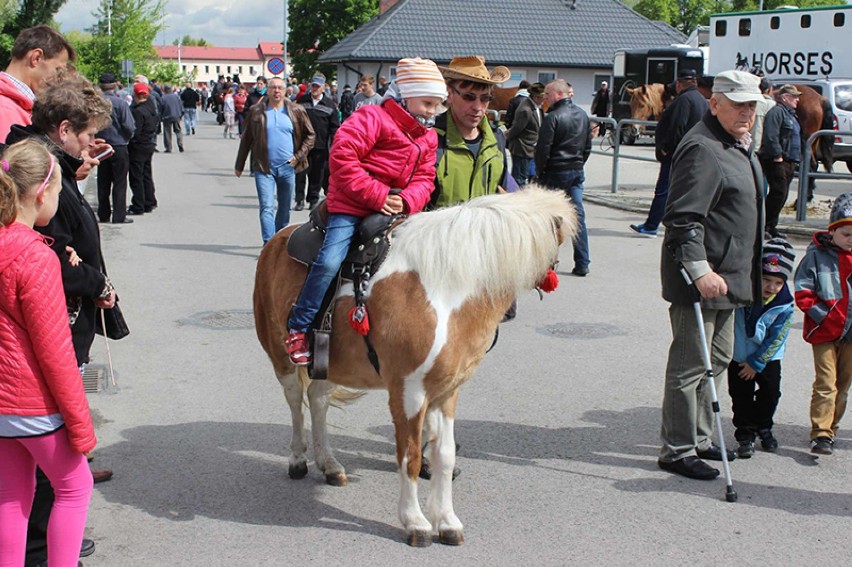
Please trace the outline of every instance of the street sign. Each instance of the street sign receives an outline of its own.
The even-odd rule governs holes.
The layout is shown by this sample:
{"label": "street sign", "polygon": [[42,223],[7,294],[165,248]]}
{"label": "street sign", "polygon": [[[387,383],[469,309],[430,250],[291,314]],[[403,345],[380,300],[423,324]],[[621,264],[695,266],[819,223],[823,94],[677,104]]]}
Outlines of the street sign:
{"label": "street sign", "polygon": [[132,60],[126,59],[121,61],[121,68],[123,76],[127,77],[131,76],[134,72],[134,65]]}
{"label": "street sign", "polygon": [[283,59],[278,57],[272,57],[267,63],[267,67],[270,72],[274,75],[278,75],[284,72],[285,65]]}

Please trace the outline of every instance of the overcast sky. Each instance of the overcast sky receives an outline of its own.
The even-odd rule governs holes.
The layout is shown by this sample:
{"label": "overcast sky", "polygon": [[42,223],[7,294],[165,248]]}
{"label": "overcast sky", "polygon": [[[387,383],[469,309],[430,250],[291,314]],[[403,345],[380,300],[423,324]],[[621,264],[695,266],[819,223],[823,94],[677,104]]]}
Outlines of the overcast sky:
{"label": "overcast sky", "polygon": [[[251,2],[228,0],[220,0],[214,4],[207,0],[165,0],[165,30],[156,37],[155,45],[171,45],[174,40],[188,34],[195,38],[203,38],[215,46],[230,47],[255,47],[259,41],[281,41],[283,37],[283,13],[285,0],[255,0]],[[98,5],[98,0],[68,0],[55,18],[63,32],[74,30],[83,31],[94,24],[95,19],[92,15]]]}

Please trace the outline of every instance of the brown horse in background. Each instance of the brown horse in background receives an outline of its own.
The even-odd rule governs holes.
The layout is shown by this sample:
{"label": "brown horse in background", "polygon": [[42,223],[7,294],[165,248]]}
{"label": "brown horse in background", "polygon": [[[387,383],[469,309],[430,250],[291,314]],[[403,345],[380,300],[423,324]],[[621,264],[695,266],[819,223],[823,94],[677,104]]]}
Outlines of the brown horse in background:
{"label": "brown horse in background", "polygon": [[517,93],[518,87],[505,88],[495,87],[492,90],[493,99],[489,105],[489,110],[493,110],[498,112],[507,110],[511,100]]}
{"label": "brown horse in background", "polygon": [[[452,481],[456,447],[453,430],[459,387],[471,377],[489,348],[502,317],[518,293],[535,288],[557,261],[560,246],[576,232],[576,212],[563,193],[527,185],[521,192],[476,198],[462,205],[414,215],[394,229],[389,255],[370,280],[366,301],[370,324],[369,336],[379,361],[380,373],[371,365],[364,339],[349,325],[349,311],[354,305],[351,283],[341,287],[334,308],[327,380],[308,381],[306,370],[293,367],[285,348],[288,315],[304,283],[307,267],[288,256],[287,245],[294,226],[279,231],[264,247],[257,264],[253,311],[258,339],[271,360],[291,411],[292,431],[289,477],[302,478],[308,473],[303,408],[306,385],[312,425],[314,460],[330,485],[343,486],[348,482],[344,467],[337,461],[327,438],[326,416],[329,404],[341,399],[338,387],[362,389],[386,389],[395,432],[400,491],[398,513],[410,546],[429,546],[434,532],[442,544],[458,545],[463,542],[462,524],[453,510]],[[418,500],[418,480],[422,459],[422,428],[426,421],[432,475],[426,509],[427,519]]]}
{"label": "brown horse in background", "polygon": [[[796,113],[805,140],[812,134],[821,129],[831,129],[833,125],[833,113],[829,101],[810,86],[796,83],[796,87],[801,93]],[[671,98],[666,85],[656,83],[641,85],[635,88],[627,88],[626,92],[630,95],[631,117],[640,120],[659,120],[666,105]],[[811,166],[814,170],[820,161],[828,172],[832,172],[834,139],[830,135],[816,138],[812,146]],[[698,89],[708,99],[712,93],[712,77],[701,77]]]}

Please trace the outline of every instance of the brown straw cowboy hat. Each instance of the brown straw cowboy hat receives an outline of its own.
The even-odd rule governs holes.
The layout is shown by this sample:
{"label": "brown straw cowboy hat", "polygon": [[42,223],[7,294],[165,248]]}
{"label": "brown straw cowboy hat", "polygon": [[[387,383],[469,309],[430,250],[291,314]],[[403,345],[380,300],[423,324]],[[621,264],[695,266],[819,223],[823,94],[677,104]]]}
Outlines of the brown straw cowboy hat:
{"label": "brown straw cowboy hat", "polygon": [[511,74],[510,70],[504,66],[497,66],[490,73],[485,65],[485,60],[483,56],[466,56],[464,57],[454,57],[448,67],[439,67],[445,79],[453,79],[462,80],[493,85],[500,84],[506,81],[510,78]]}

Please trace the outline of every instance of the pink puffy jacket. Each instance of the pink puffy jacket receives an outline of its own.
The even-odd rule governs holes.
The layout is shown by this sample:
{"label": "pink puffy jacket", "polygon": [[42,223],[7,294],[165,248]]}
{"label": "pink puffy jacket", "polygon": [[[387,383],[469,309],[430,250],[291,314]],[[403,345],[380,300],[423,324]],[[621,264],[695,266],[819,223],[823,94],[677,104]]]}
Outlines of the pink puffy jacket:
{"label": "pink puffy jacket", "polygon": [[381,210],[392,188],[402,189],[401,196],[405,204],[405,213],[412,214],[421,211],[428,202],[434,188],[437,136],[434,131],[423,126],[394,100],[388,99],[379,106],[373,105],[363,106],[350,116],[336,132],[329,159],[330,175],[327,201],[329,212],[364,217]]}
{"label": "pink puffy jacket", "polygon": [[20,222],[0,227],[0,347],[0,415],[41,416],[59,412],[64,420],[71,446],[81,453],[94,449],[96,441],[88,404],[73,348],[58,256],[44,243],[44,237]]}

